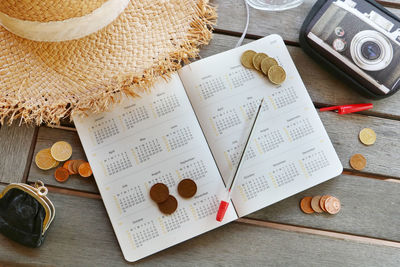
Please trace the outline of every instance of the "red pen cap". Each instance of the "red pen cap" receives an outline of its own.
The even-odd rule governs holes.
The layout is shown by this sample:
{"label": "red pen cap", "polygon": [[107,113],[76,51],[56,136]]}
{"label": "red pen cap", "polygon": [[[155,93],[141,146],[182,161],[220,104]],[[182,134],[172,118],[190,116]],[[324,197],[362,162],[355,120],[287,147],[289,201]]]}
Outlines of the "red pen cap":
{"label": "red pen cap", "polygon": [[223,201],[221,201],[218,211],[217,215],[216,220],[220,222],[222,221],[224,217],[226,212],[229,205],[229,202]]}
{"label": "red pen cap", "polygon": [[357,112],[370,109],[374,108],[372,103],[366,103],[364,104],[355,104],[338,106],[334,106],[330,107],[322,108],[319,110],[321,111],[338,110],[338,114],[345,114]]}

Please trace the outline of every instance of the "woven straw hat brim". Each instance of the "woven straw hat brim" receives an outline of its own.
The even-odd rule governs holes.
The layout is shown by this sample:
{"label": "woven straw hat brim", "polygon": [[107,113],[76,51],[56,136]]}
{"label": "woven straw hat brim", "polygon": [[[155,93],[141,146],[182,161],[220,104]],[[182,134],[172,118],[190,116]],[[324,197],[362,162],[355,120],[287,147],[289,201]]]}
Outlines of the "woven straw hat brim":
{"label": "woven straw hat brim", "polygon": [[18,37],[0,26],[0,124],[11,123],[16,120],[23,122],[41,124],[57,124],[72,113],[100,112],[106,110],[125,95],[136,97],[140,91],[149,89],[160,75],[165,75],[180,68],[182,64],[198,56],[199,46],[208,43],[211,38],[211,26],[216,20],[216,9],[208,4],[208,0],[168,0],[162,1],[142,0],[131,2],[121,15],[112,23],[98,32],[77,40],[53,43],[32,41]]}

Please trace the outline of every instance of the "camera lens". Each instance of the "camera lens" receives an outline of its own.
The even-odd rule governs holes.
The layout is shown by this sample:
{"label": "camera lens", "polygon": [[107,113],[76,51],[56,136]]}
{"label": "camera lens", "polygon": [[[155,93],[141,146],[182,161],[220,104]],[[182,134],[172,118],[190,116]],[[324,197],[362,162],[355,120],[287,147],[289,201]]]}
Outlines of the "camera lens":
{"label": "camera lens", "polygon": [[368,60],[375,60],[379,58],[381,54],[381,49],[377,43],[370,41],[368,41],[361,45],[361,52],[363,57]]}

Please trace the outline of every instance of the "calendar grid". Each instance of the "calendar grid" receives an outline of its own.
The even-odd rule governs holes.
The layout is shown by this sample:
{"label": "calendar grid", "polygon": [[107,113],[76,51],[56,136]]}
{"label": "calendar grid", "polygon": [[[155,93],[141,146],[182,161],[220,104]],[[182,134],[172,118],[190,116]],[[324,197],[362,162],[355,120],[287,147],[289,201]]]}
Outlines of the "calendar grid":
{"label": "calendar grid", "polygon": [[147,222],[133,226],[130,228],[130,233],[133,240],[136,248],[142,247],[145,243],[151,241],[160,236],[160,235],[153,221],[149,221]]}
{"label": "calendar grid", "polygon": [[95,144],[98,145],[103,143],[108,139],[119,134],[121,132],[120,131],[114,118],[110,119],[106,119],[108,120],[103,119],[97,122],[89,128],[95,141]]}
{"label": "calendar grid", "polygon": [[211,117],[211,121],[212,121],[217,133],[221,136],[225,131],[242,123],[235,109],[228,109],[230,110],[223,111],[218,113],[218,114]]}
{"label": "calendar grid", "polygon": [[167,145],[170,150],[171,151],[175,150],[188,144],[190,142],[189,141],[193,140],[193,135],[189,127],[185,127],[173,131],[164,136]]}
{"label": "calendar grid", "polygon": [[181,208],[177,210],[172,214],[168,216],[164,216],[160,217],[160,221],[164,227],[167,233],[178,229],[182,227],[182,225],[190,221],[190,218],[185,208]]}
{"label": "calendar grid", "polygon": [[272,180],[273,178],[274,183],[277,187],[281,187],[289,183],[294,182],[295,178],[299,176],[300,174],[298,170],[293,162],[289,163],[283,164],[281,164],[273,169],[269,174]]}
{"label": "calendar grid", "polygon": [[132,150],[134,154],[138,164],[144,163],[145,162],[149,160],[156,155],[162,152],[163,150],[158,139],[159,138],[154,138],[135,146]]}
{"label": "calendar grid", "polygon": [[106,175],[111,176],[125,170],[130,168],[133,167],[128,155],[127,152],[123,152],[117,153],[116,152],[102,161],[106,170]]}
{"label": "calendar grid", "polygon": [[113,196],[116,200],[121,211],[121,213],[125,213],[129,210],[136,207],[138,205],[145,202],[145,198],[143,190],[140,186],[131,186],[125,185],[122,190],[118,193]]}
{"label": "calendar grid", "polygon": [[162,117],[173,112],[179,107],[181,106],[177,97],[176,94],[170,94],[172,95],[168,95],[158,98],[160,99],[155,100],[152,102],[152,106],[157,116],[158,117]]}
{"label": "calendar grid", "polygon": [[240,87],[241,87],[246,84],[246,83],[255,79],[255,75],[253,71],[243,68],[238,68],[228,74],[229,79],[234,89]]}
{"label": "calendar grid", "polygon": [[199,84],[198,87],[202,95],[204,100],[208,100],[210,98],[223,91],[228,89],[226,85],[223,81],[223,77],[218,77],[216,78],[208,79]]}
{"label": "calendar grid", "polygon": [[217,213],[219,205],[219,201],[216,195],[206,197],[194,202],[191,206],[193,208],[197,218],[200,220],[207,217],[211,215],[215,215]]}
{"label": "calendar grid", "polygon": [[205,178],[208,173],[206,165],[205,165],[203,160],[198,160],[193,162],[186,164],[178,169],[177,172],[181,178],[182,179],[191,179],[195,181],[197,183],[200,179]]}
{"label": "calendar grid", "polygon": [[305,156],[300,160],[303,162],[304,166],[305,169],[310,176],[313,176],[313,172],[314,173],[328,166],[329,166],[329,162],[324,152],[325,151],[320,150],[322,151],[315,152],[311,154]]}
{"label": "calendar grid", "polygon": [[145,106],[140,106],[123,113],[120,117],[123,123],[123,124],[126,128],[128,130],[132,129],[137,124],[150,118],[148,111]]}
{"label": "calendar grid", "polygon": [[260,193],[265,191],[270,188],[270,187],[267,180],[264,175],[263,175],[252,178],[245,179],[245,181],[240,184],[240,185],[247,200],[250,200],[256,198],[259,194]]}

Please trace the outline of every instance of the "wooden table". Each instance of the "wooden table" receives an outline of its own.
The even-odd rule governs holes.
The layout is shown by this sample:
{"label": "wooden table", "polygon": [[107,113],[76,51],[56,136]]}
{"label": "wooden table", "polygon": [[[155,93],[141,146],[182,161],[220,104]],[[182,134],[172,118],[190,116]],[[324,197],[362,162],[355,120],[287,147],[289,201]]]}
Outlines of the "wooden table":
{"label": "wooden table", "polygon": [[[388,99],[374,102],[374,110],[356,114],[340,116],[333,113],[321,113],[320,115],[345,169],[341,176],[254,213],[247,217],[139,261],[143,265],[245,265],[254,266],[258,265],[335,266],[341,265],[386,266],[400,266],[400,92]],[[50,196],[57,209],[57,215],[44,245],[39,249],[24,248],[0,235],[0,265],[5,264],[97,266],[114,266],[127,264],[124,260],[93,179],[71,179],[65,184],[56,183],[51,172],[40,171],[33,162],[33,154],[59,140],[66,140],[74,146],[74,158],[85,158],[77,133],[69,123],[60,128],[17,126],[18,125],[0,127],[0,188],[11,182],[33,182],[40,178],[49,186]],[[298,30],[315,0],[305,0],[304,4],[292,10],[281,12],[263,12],[252,9],[247,42],[274,33],[282,35],[314,102],[316,107],[331,105],[370,102],[355,92],[347,85],[333,76],[308,57],[298,46]],[[235,0],[213,1],[219,5],[219,19],[212,42],[201,50],[201,56],[206,57],[233,48],[245,25],[245,9],[242,1]],[[329,194],[337,196],[342,201],[342,211],[335,216],[303,214],[298,207],[299,200],[305,195]],[[375,130],[378,136],[376,144],[368,148],[358,141],[358,133],[365,126]],[[361,172],[355,172],[349,166],[349,157],[355,153],[361,153],[367,157],[367,167]],[[400,16],[400,0],[387,0],[381,3]]]}

